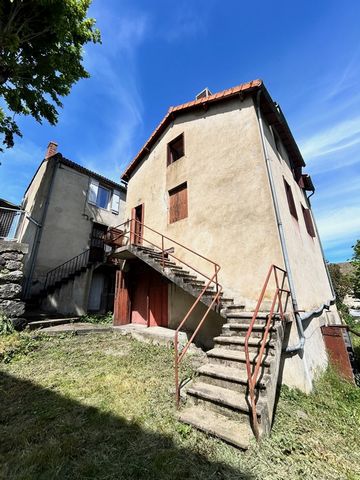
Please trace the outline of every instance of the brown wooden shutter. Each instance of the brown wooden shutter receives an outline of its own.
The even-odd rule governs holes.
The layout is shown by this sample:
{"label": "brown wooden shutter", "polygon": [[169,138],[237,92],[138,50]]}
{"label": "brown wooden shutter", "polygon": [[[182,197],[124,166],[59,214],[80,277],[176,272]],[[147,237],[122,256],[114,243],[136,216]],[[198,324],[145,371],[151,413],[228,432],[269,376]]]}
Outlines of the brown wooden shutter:
{"label": "brown wooden shutter", "polygon": [[173,223],[184,218],[188,217],[188,211],[187,188],[187,183],[185,183],[169,191],[169,223]]}
{"label": "brown wooden shutter", "polygon": [[305,223],[307,231],[311,237],[315,237],[316,236],[314,227],[311,215],[310,209],[307,209],[302,206],[302,209]]}
{"label": "brown wooden shutter", "polygon": [[292,216],[298,220],[298,216],[297,213],[293,196],[292,191],[290,186],[285,179],[283,179],[288,203],[290,212]]}

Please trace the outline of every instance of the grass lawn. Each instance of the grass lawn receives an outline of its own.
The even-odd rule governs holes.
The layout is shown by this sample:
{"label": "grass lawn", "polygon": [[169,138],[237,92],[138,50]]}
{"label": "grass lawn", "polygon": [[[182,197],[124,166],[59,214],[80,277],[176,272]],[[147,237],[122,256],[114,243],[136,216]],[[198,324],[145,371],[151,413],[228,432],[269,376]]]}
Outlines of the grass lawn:
{"label": "grass lawn", "polygon": [[[110,334],[43,339],[29,342],[29,337],[16,335],[0,338],[0,354],[3,358],[0,379],[0,478],[9,480],[96,479],[144,479],[148,480],[181,479],[219,480],[224,479],[300,479],[353,480],[360,479],[360,389],[340,381],[334,373],[329,372],[318,380],[315,393],[311,397],[283,387],[280,398],[272,436],[244,453],[176,421],[173,390],[173,355],[171,350],[140,343],[131,339]],[[193,369],[189,363],[183,368],[189,372]],[[16,349],[24,352],[15,354]]]}

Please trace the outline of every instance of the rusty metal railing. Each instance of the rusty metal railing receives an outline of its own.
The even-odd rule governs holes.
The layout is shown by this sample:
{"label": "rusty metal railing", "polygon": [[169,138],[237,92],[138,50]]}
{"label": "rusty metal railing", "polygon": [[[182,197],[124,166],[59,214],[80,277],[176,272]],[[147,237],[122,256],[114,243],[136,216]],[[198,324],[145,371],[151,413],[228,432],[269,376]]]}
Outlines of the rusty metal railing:
{"label": "rusty metal railing", "polygon": [[[117,235],[112,235],[112,243],[121,238],[124,240],[129,238],[130,244],[142,246],[144,242],[159,250],[161,255],[161,260],[162,268],[165,269],[165,261],[170,257],[194,271],[209,281],[214,285],[216,292],[219,288],[218,277],[219,265],[208,258],[175,240],[171,238],[135,219],[128,220],[117,226],[108,228],[113,231],[118,230],[122,232]],[[206,274],[188,263],[184,260],[175,255],[171,249],[165,247],[165,240],[184,249],[197,257],[202,259],[211,264],[214,274]],[[144,232],[147,230],[160,237],[160,244],[157,244],[145,237]]]}
{"label": "rusty metal railing", "polygon": [[[175,332],[174,342],[175,358],[175,376],[176,404],[179,408],[180,396],[179,368],[182,361],[191,344],[202,327],[210,311],[215,305],[219,305],[222,292],[222,287],[218,281],[218,274],[221,268],[218,264],[177,241],[166,236],[152,228],[147,226],[135,219],[133,219],[115,227],[123,232],[117,237],[113,236],[112,241],[116,240],[120,236],[124,239],[130,237],[130,243],[142,246],[143,241],[160,250],[163,270],[165,267],[165,260],[170,257],[191,269],[192,271],[197,273],[207,279],[207,282],[199,294]],[[179,332],[183,327],[194,311],[206,293],[210,291],[210,287],[214,287],[213,295],[204,314],[190,338],[180,353],[179,348]],[[176,256],[170,248],[165,249],[165,240],[183,248],[189,252],[211,264],[215,272],[209,275],[199,271],[198,269]],[[144,233],[146,229],[160,236],[161,240],[161,246],[157,245],[153,242],[145,238]]]}
{"label": "rusty metal railing", "polygon": [[[263,360],[264,352],[266,346],[271,325],[275,314],[279,314],[282,321],[285,319],[284,312],[285,310],[282,301],[282,294],[286,293],[285,309],[290,294],[290,290],[284,288],[285,281],[287,276],[287,271],[275,265],[271,265],[270,267],[254,312],[245,338],[245,350],[246,366],[248,381],[248,391],[249,395],[253,429],[256,439],[259,439],[259,427],[256,403],[255,390],[258,379],[260,368]],[[249,342],[255,323],[272,275],[275,282],[275,292],[272,299],[270,312],[266,320],[264,333],[262,338],[259,352],[256,359],[255,365],[252,372],[249,349]],[[281,282],[279,282],[278,272],[281,272],[282,277]]]}

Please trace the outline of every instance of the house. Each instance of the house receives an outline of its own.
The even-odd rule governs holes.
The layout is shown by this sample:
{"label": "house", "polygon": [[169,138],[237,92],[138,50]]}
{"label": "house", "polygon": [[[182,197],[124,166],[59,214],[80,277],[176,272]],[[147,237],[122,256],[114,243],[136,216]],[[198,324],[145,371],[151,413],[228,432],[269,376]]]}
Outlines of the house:
{"label": "house", "polygon": [[88,312],[105,313],[113,309],[116,264],[107,261],[103,238],[108,229],[122,223],[124,217],[126,190],[124,186],[91,171],[57,153],[57,144],[50,142],[45,158],[39,166],[26,191],[20,208],[23,213],[16,230],[16,237],[18,241],[29,245],[29,252],[25,259],[24,272],[24,295],[29,305],[34,305],[44,311],[58,313],[65,315],[81,315]]}
{"label": "house", "polygon": [[[119,326],[131,323],[185,331],[189,338],[207,349],[208,363],[200,367],[196,380],[187,391],[187,405],[181,416],[182,420],[241,447],[246,447],[252,427],[257,437],[271,429],[277,384],[282,382],[309,392],[315,375],[327,366],[327,357],[321,326],[341,323],[333,300],[334,294],[310,202],[315,189],[310,176],[303,172],[305,163],[280,107],[273,101],[260,79],[214,94],[205,89],[195,100],[171,108],[123,174],[122,179],[127,182],[127,196],[121,247],[114,249],[113,257],[123,260],[117,283],[114,324]],[[177,376],[182,355],[176,352]],[[179,378],[176,387],[179,396]]]}

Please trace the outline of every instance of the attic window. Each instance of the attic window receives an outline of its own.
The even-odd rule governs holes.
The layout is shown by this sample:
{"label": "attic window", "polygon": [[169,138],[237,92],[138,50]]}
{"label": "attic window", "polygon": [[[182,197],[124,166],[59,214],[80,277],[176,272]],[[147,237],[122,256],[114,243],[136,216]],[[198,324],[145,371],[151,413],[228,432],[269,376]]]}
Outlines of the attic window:
{"label": "attic window", "polygon": [[298,216],[297,213],[293,196],[292,191],[290,186],[285,179],[283,179],[288,203],[290,212],[293,217],[297,220],[298,220]]}
{"label": "attic window", "polygon": [[183,133],[176,137],[175,139],[168,143],[167,158],[167,166],[168,166],[173,163],[177,160],[184,156],[184,135]]}
{"label": "attic window", "polygon": [[311,215],[310,209],[305,208],[303,205],[301,205],[305,223],[307,231],[311,237],[315,238],[315,231]]}

